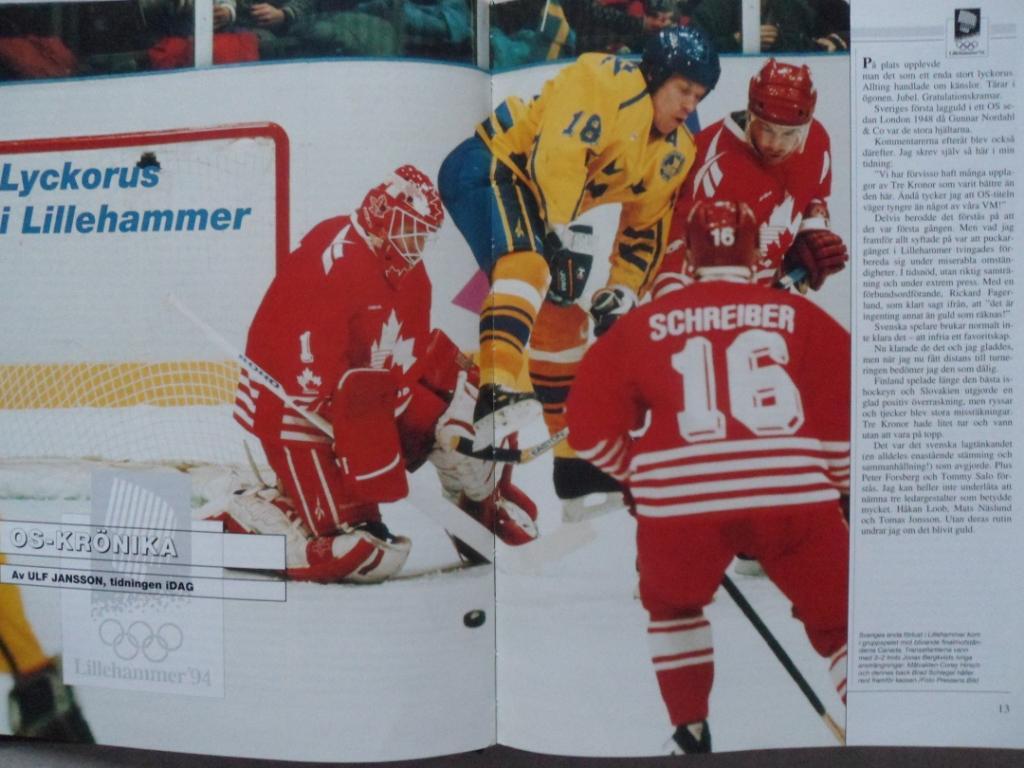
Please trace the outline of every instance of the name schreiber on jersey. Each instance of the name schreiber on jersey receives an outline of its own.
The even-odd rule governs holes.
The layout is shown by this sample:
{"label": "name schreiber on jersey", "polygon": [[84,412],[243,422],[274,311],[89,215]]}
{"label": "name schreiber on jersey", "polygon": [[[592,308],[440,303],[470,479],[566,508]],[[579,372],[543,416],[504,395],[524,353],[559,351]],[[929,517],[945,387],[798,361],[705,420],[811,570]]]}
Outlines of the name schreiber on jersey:
{"label": "name schreiber on jersey", "polygon": [[716,330],[727,331],[743,328],[762,328],[794,332],[795,320],[795,311],[793,307],[779,304],[728,304],[723,306],[705,306],[673,309],[651,315],[648,322],[651,331],[649,338],[653,341],[659,341],[666,338]]}

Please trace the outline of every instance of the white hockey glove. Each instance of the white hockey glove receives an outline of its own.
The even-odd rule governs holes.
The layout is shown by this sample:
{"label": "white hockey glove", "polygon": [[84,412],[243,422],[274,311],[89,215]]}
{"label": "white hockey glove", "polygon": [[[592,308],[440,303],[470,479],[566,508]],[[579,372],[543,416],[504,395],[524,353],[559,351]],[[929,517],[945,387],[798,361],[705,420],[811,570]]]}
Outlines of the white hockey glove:
{"label": "white hockey glove", "polygon": [[591,301],[590,313],[594,321],[594,335],[599,336],[608,330],[617,319],[635,307],[638,303],[638,299],[635,293],[626,286],[618,285],[610,285],[597,290],[593,295]]}
{"label": "white hockey glove", "polygon": [[456,499],[461,492],[474,501],[486,499],[493,491],[496,483],[494,462],[474,458],[457,452],[454,447],[459,437],[474,441],[473,415],[478,395],[478,388],[469,382],[465,371],[461,371],[458,376],[452,399],[447,409],[439,419],[435,428],[435,446],[428,458],[436,468],[446,496]]}

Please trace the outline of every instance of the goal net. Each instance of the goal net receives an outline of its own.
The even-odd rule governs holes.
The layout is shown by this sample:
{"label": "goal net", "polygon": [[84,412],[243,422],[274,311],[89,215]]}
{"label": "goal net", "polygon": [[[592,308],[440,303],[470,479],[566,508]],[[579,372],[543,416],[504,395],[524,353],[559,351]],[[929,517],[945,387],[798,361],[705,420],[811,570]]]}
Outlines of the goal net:
{"label": "goal net", "polygon": [[168,303],[171,295],[200,315],[240,350],[244,348],[248,325],[280,259],[288,252],[288,147],[284,131],[273,123],[203,129],[9,142],[0,142],[0,318],[5,343],[0,346],[0,471],[30,459],[92,460],[129,463],[244,464],[244,432],[230,417],[239,367]]}

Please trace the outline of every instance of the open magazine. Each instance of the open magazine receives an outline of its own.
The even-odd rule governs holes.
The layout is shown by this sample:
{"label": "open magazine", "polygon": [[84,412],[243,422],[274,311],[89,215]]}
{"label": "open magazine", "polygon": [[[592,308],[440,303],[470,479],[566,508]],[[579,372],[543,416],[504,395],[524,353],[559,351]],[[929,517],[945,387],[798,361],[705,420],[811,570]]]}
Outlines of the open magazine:
{"label": "open magazine", "polygon": [[[502,3],[474,14],[460,3],[321,5],[293,2],[143,9],[149,36],[115,54],[82,48],[81,74],[137,73],[5,84],[0,153],[0,628],[0,733],[173,751],[312,761],[398,761],[498,745],[560,755],[625,756],[851,744],[1022,747],[1014,502],[1014,198],[1019,9],[1007,1],[970,9],[858,4],[796,32],[796,12],[742,3]],[[0,61],[15,71],[43,49],[52,65],[63,41],[23,34],[0,42]],[[960,563],[990,561],[1002,576],[969,582]],[[146,74],[174,53],[178,71]]]}

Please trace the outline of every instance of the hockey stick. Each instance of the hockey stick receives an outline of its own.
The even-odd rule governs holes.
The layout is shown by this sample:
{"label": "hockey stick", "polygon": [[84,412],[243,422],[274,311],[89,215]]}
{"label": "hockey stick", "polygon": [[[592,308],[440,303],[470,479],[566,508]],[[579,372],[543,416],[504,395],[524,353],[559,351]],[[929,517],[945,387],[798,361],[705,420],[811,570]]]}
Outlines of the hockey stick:
{"label": "hockey stick", "polygon": [[[271,375],[246,355],[238,350],[215,329],[194,313],[172,294],[167,294],[166,301],[199,328],[209,340],[234,359],[273,394],[333,440],[333,426],[324,418],[307,410],[285,391],[284,387]],[[487,527],[452,505],[446,503],[438,505],[428,505],[424,508],[416,507],[448,531],[464,541],[475,550],[483,554],[491,553],[495,545],[494,535]]]}
{"label": "hockey stick", "polygon": [[317,414],[310,412],[294,399],[275,378],[232,344],[210,325],[196,315],[172,294],[167,294],[166,301],[201,330],[202,330],[209,340],[218,346],[224,352],[239,362],[241,366],[290,408],[297,412],[333,440],[333,427],[327,420]]}
{"label": "hockey stick", "polygon": [[796,288],[802,282],[807,279],[808,275],[806,268],[799,266],[789,272],[784,274],[776,281],[775,286],[785,290],[790,290]]}
{"label": "hockey stick", "polygon": [[502,463],[525,464],[545,453],[568,437],[568,428],[563,429],[536,445],[518,449],[494,446],[474,451],[472,439],[461,437],[453,441],[453,448],[461,454],[477,459]]}
{"label": "hockey stick", "polygon": [[737,606],[750,622],[796,684],[828,728],[841,744],[845,744],[845,732],[828,713],[824,705],[794,663],[749,602],[728,575],[724,575],[721,584]]}

